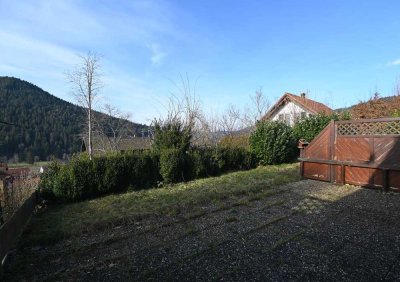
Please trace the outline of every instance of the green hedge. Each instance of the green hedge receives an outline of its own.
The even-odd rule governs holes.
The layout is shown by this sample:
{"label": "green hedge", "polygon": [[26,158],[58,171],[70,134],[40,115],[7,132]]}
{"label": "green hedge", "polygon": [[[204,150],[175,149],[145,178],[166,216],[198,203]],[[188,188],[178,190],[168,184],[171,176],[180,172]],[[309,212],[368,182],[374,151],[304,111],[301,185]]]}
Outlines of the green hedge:
{"label": "green hedge", "polygon": [[54,162],[43,175],[40,185],[41,192],[47,196],[53,195],[58,199],[65,201],[78,201],[97,197],[102,195],[156,187],[160,183],[174,183],[191,180],[198,178],[217,175],[229,171],[248,169],[255,167],[256,163],[255,159],[251,153],[243,149],[235,148],[194,148],[187,151],[176,149],[166,149],[159,151],[137,151],[111,154],[94,157],[92,161],[84,154],[74,156],[69,164],[63,165]]}
{"label": "green hedge", "polygon": [[161,151],[160,158],[160,173],[165,183],[175,183],[180,182],[185,180],[184,174],[184,170],[185,164],[187,158],[185,152],[179,149],[165,149]]}
{"label": "green hedge", "polygon": [[338,115],[331,115],[319,114],[321,115],[310,116],[303,119],[296,123],[293,128],[294,133],[297,140],[304,139],[310,142],[329,124],[331,120],[338,120]]}
{"label": "green hedge", "polygon": [[218,175],[228,171],[247,170],[256,167],[257,163],[253,154],[247,150],[240,148],[220,148],[216,149],[206,148],[197,148],[189,152],[187,159],[185,174],[188,179],[194,179]]}
{"label": "green hedge", "polygon": [[277,164],[290,161],[296,156],[296,140],[292,128],[284,123],[275,121],[261,121],[257,123],[256,130],[250,135],[250,149],[262,165]]}
{"label": "green hedge", "polygon": [[322,114],[307,117],[302,119],[294,125],[293,129],[295,136],[297,140],[304,139],[310,142],[333,120],[337,121],[338,120],[349,120],[350,116],[348,112],[345,111],[339,114],[335,113],[330,115]]}

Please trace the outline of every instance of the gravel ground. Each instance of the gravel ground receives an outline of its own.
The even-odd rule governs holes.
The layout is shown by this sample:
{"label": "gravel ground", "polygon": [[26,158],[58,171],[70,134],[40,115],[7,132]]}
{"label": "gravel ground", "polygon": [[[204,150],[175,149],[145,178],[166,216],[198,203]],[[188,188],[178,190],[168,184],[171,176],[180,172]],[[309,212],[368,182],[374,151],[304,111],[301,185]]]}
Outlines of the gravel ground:
{"label": "gravel ground", "polygon": [[223,205],[204,207],[205,213],[201,215],[182,214],[179,218],[163,217],[151,218],[91,234],[85,234],[48,246],[25,247],[19,250],[13,272],[6,274],[5,279],[12,281],[140,281],[147,280],[174,281],[245,280],[280,281],[284,280],[305,281],[316,280],[353,281],[400,280],[400,194],[384,194],[378,191],[351,186],[335,186],[328,183],[305,180],[275,188],[278,193],[253,201],[243,201],[242,205],[233,206]]}

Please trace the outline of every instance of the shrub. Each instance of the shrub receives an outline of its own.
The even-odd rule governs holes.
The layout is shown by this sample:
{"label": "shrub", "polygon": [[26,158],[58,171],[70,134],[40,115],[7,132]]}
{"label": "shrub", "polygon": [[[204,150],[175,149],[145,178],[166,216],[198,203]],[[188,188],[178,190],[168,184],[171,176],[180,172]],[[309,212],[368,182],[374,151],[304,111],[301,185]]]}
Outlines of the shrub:
{"label": "shrub", "polygon": [[250,137],[250,145],[251,151],[262,165],[273,164],[277,164],[289,161],[295,156],[296,148],[296,140],[291,127],[281,122],[272,121],[261,121],[257,123],[257,127]]}
{"label": "shrub", "polygon": [[302,119],[294,125],[293,129],[295,136],[297,140],[304,139],[310,142],[329,124],[331,120],[348,119],[350,118],[346,112],[340,117],[339,115],[335,114],[330,115],[322,114],[307,117]]}
{"label": "shrub", "polygon": [[73,157],[70,164],[68,165],[61,166],[58,172],[51,172],[55,175],[52,190],[56,197],[63,200],[76,201],[90,198],[98,194],[98,190],[99,184],[94,172],[93,166],[93,162],[91,162],[86,154],[81,154]]}
{"label": "shrub", "polygon": [[160,160],[160,173],[163,179],[164,183],[176,183],[185,180],[184,174],[185,154],[182,150],[178,149],[165,149],[161,151]]}
{"label": "shrub", "polygon": [[160,156],[154,152],[146,150],[148,151],[135,151],[132,153],[132,157],[128,158],[127,165],[128,174],[130,175],[130,185],[135,190],[153,187],[162,179],[160,174],[160,170],[159,166],[160,162]]}
{"label": "shrub", "polygon": [[251,168],[255,166],[253,155],[251,152],[242,148],[219,148],[219,158],[223,161],[220,164],[220,169],[223,171],[231,171]]}
{"label": "shrub", "polygon": [[154,124],[154,131],[155,131],[152,149],[156,151],[160,151],[166,149],[178,149],[183,151],[187,151],[189,149],[192,136],[191,127],[187,128],[183,125],[181,121],[177,120],[167,121],[165,124],[156,121]]}
{"label": "shrub", "polygon": [[222,137],[220,141],[219,142],[219,146],[222,147],[240,148],[248,150],[250,149],[249,139],[249,135],[245,134],[244,135],[226,136]]}
{"label": "shrub", "polygon": [[40,178],[40,182],[38,186],[38,190],[41,196],[46,199],[54,200],[55,195],[54,194],[52,188],[54,186],[54,182],[61,168],[61,164],[57,161],[52,161],[49,166],[47,170],[42,174]]}
{"label": "shrub", "polygon": [[58,199],[66,201],[76,201],[88,199],[111,193],[117,193],[153,187],[161,180],[165,183],[174,183],[209,176],[218,175],[225,172],[242,169],[249,169],[255,166],[254,158],[249,151],[237,148],[193,148],[188,151],[184,151],[177,149],[164,149],[160,151],[136,151],[121,153],[112,153],[101,156],[95,156],[91,162],[86,154],[75,155],[67,166],[56,163],[43,175],[40,186],[42,191],[54,194]]}
{"label": "shrub", "polygon": [[77,194],[79,193],[74,193],[73,185],[72,180],[70,176],[70,168],[66,166],[62,166],[56,175],[56,176],[52,182],[52,190],[56,198],[63,200],[70,200],[81,199],[80,195]]}
{"label": "shrub", "polygon": [[186,167],[191,169],[191,179],[193,179],[210,176],[214,176],[229,171],[248,169],[254,168],[257,165],[254,157],[250,151],[240,148],[234,148],[228,147],[226,148],[195,148],[189,151],[189,160],[187,163]]}
{"label": "shrub", "polygon": [[212,154],[213,150],[208,148],[196,148],[189,151],[187,165],[186,169],[188,170],[187,175],[190,175],[190,179],[195,179],[209,176],[214,175],[214,170],[212,160]]}
{"label": "shrub", "polygon": [[128,187],[135,189],[141,189],[155,186],[157,182],[161,180],[159,173],[159,158],[150,152],[140,152],[114,153],[103,156],[95,157],[91,162],[86,154],[75,155],[68,165],[52,164],[47,172],[41,176],[40,190],[46,197],[53,193],[58,199],[69,201],[74,201],[87,199],[110,193],[117,193],[127,191]]}

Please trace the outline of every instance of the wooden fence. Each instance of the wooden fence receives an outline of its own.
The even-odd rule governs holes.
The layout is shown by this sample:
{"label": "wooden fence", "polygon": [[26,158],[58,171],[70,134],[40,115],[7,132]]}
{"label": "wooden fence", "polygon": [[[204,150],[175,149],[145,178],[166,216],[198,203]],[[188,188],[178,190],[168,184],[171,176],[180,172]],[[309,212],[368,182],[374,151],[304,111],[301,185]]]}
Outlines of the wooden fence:
{"label": "wooden fence", "polygon": [[17,241],[19,237],[22,233],[26,224],[30,218],[35,207],[37,203],[37,196],[36,191],[24,202],[0,228],[0,262],[7,253],[7,252],[16,247]]}
{"label": "wooden fence", "polygon": [[301,163],[300,174],[305,178],[321,180],[339,184],[351,184],[387,190],[400,191],[400,118],[388,118],[384,119],[340,121],[333,121],[306,147],[301,152],[300,159]]}
{"label": "wooden fence", "polygon": [[0,175],[0,225],[4,223],[7,219],[11,217],[14,212],[30,197],[37,187],[40,180],[40,178],[38,175],[30,173],[29,169],[27,170],[18,169],[14,170],[11,169],[7,171],[7,174]]}
{"label": "wooden fence", "polygon": [[0,180],[0,262],[2,260],[9,250],[15,248],[18,239],[31,216],[34,209],[37,203],[37,196],[36,189],[40,179],[38,175],[34,175],[27,169],[11,169],[2,174]]}

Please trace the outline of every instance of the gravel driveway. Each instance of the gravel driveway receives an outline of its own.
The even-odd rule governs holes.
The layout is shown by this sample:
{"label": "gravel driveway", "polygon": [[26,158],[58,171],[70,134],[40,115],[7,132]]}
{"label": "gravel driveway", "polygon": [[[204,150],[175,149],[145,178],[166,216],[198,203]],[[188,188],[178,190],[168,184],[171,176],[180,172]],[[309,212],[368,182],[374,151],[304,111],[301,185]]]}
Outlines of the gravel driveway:
{"label": "gravel driveway", "polygon": [[350,280],[355,281],[400,280],[400,194],[384,194],[378,191],[351,186],[335,186],[328,183],[305,180],[273,189],[273,193],[261,199],[250,201],[243,199],[241,204],[232,206],[215,203],[205,207],[203,214],[174,217],[152,218],[92,234],[85,234],[48,246],[27,247],[19,251],[17,265],[14,271],[6,276],[7,280],[24,281],[132,281],[155,280],[163,281],[256,280],[269,281]]}

